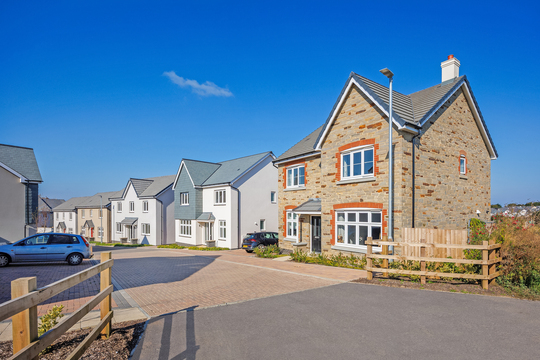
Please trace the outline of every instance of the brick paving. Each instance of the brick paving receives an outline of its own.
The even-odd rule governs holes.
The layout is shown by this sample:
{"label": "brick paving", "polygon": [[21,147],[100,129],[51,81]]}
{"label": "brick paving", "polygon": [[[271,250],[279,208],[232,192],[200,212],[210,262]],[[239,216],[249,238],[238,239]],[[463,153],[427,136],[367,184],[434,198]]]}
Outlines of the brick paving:
{"label": "brick paving", "polygon": [[[46,263],[11,264],[6,267],[0,269],[0,304],[11,299],[11,281],[24,277],[37,277],[37,287],[40,288],[74,274],[80,272],[94,265],[90,260],[84,260],[82,264],[77,266],[71,266],[64,262]],[[70,313],[78,309],[94,296],[99,293],[100,284],[99,275],[97,275],[49,299],[38,306],[38,316],[43,315],[55,305],[64,305],[63,313]],[[117,305],[113,302],[113,308]]]}
{"label": "brick paving", "polygon": [[139,248],[140,249],[116,252],[112,255],[115,260],[113,271],[113,277],[124,289],[149,315],[154,316],[177,311],[191,307],[206,307],[249,300],[338,284],[365,276],[365,272],[356,270],[295,263],[256,258],[242,250],[213,252],[202,252],[198,251]]}

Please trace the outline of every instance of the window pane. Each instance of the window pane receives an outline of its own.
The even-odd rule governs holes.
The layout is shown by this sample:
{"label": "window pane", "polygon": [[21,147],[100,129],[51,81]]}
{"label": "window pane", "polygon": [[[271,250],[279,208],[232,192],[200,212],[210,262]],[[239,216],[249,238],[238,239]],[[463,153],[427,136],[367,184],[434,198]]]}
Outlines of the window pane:
{"label": "window pane", "polygon": [[353,171],[353,176],[361,175],[362,153],[363,152],[358,152],[353,154],[353,166],[354,164]]}
{"label": "window pane", "polygon": [[290,169],[288,170],[287,171],[287,185],[288,187],[292,185],[292,170]]}
{"label": "window pane", "polygon": [[338,225],[337,230],[337,242],[340,243],[344,243],[345,227],[344,225]]}
{"label": "window pane", "polygon": [[296,237],[297,235],[297,223],[295,222],[293,222],[293,236]]}
{"label": "window pane", "polygon": [[348,213],[347,216],[347,221],[350,222],[356,222],[356,213]]}
{"label": "window pane", "polygon": [[356,245],[356,225],[348,225],[348,244]]}
{"label": "window pane", "polygon": [[343,155],[343,169],[342,171],[343,177],[349,177],[350,175],[350,154],[346,154],[348,155]]}
{"label": "window pane", "polygon": [[299,185],[304,185],[305,183],[304,184],[305,175],[304,177],[305,172],[305,168],[304,167],[300,167],[299,170]]}
{"label": "window pane", "polygon": [[293,169],[293,185],[297,186],[298,184],[298,168],[294,168],[296,169]]}
{"label": "window pane", "polygon": [[292,223],[291,222],[287,222],[287,236],[292,236],[291,225]]}
{"label": "window pane", "polygon": [[381,239],[381,227],[375,226],[373,226],[372,229],[372,239]]}
{"label": "window pane", "polygon": [[379,213],[372,213],[372,222],[376,223],[380,223],[381,221],[381,214]]}
{"label": "window pane", "polygon": [[223,203],[226,203],[226,191],[221,192],[223,193]]}
{"label": "window pane", "polygon": [[366,226],[359,226],[359,245],[365,245],[365,240],[367,239],[368,235],[368,227]]}
{"label": "window pane", "polygon": [[287,218],[290,219],[292,218],[292,213],[287,213]]}
{"label": "window pane", "polygon": [[368,222],[368,213],[359,213],[359,222]]}
{"label": "window pane", "polygon": [[345,214],[343,213],[337,213],[337,221],[345,221]]}

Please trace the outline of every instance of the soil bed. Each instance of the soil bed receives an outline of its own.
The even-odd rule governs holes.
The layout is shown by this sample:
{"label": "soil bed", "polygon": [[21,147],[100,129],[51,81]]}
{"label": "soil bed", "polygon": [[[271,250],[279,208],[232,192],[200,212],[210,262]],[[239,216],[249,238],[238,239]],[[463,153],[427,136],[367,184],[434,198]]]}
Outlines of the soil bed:
{"label": "soil bed", "polygon": [[437,279],[426,279],[426,284],[422,285],[419,280],[417,281],[413,281],[407,277],[386,278],[380,275],[370,280],[360,278],[351,282],[370,284],[383,286],[404,288],[451,292],[494,296],[500,296],[522,298],[532,300],[539,300],[540,297],[532,296],[524,296],[518,293],[509,291],[497,284],[489,285],[489,290],[484,290],[481,285],[481,283],[469,283],[454,279],[449,280]]}
{"label": "soil bed", "polygon": [[[131,352],[135,347],[144,328],[145,321],[137,320],[113,324],[112,330],[113,330],[109,339],[96,339],[83,355],[80,359],[104,360],[115,359],[128,359]],[[50,350],[45,354],[38,356],[39,360],[65,359],[91,331],[92,328],[85,329],[67,332],[52,344]],[[12,341],[0,342],[0,359],[6,359],[12,356]]]}

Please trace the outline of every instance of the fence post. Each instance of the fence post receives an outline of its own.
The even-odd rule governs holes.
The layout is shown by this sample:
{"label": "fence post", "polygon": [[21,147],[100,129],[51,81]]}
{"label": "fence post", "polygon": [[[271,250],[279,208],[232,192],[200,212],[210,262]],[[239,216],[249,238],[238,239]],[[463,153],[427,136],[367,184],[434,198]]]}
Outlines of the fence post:
{"label": "fence post", "polygon": [[[495,260],[497,256],[497,249],[492,249],[494,250],[489,250],[489,260]],[[491,275],[495,273],[496,271],[496,263],[489,265],[489,275]],[[489,280],[489,285],[493,285],[495,281],[495,278]],[[489,241],[490,245],[494,245],[495,243],[495,241],[493,239]]]}
{"label": "fence post", "polygon": [[[426,250],[425,246],[422,245],[420,248],[420,256],[421,258],[425,258],[426,256]],[[426,262],[425,260],[421,260],[421,271],[424,272],[426,271]],[[426,284],[426,277],[425,275],[421,275],[421,284]],[[427,239],[423,238],[419,241],[423,244],[425,244]]]}
{"label": "fence post", "polygon": [[373,274],[371,269],[372,267],[372,261],[371,257],[372,253],[372,238],[370,237],[368,237],[366,242],[367,246],[367,252],[366,256],[367,266],[367,278],[368,280],[372,280],[373,278]]}
{"label": "fence post", "polygon": [[482,259],[483,263],[482,268],[482,276],[483,274],[482,285],[483,289],[488,290],[489,285],[488,274],[489,274],[487,262],[489,258],[488,249],[489,242],[487,241],[483,241],[483,245],[484,249],[482,251]]}
{"label": "fence post", "polygon": [[[387,245],[382,245],[382,255],[388,255],[389,251],[388,253],[389,246]],[[388,269],[389,260],[387,259],[383,259],[382,263],[382,267],[385,269]],[[388,241],[388,236],[386,235],[384,235],[382,239],[384,241]],[[388,277],[388,272],[383,272],[383,276],[386,277]]]}
{"label": "fence post", "polygon": [[[100,277],[100,291],[104,290],[111,285],[112,273],[112,268],[109,267],[101,272]],[[111,311],[112,305],[112,296],[108,295],[100,304],[100,309],[101,319],[105,318],[107,314]],[[109,338],[111,330],[111,322],[109,322],[103,329],[100,334],[106,338]],[[111,252],[101,252],[101,261],[102,263],[112,258]]]}
{"label": "fence post", "polygon": [[[33,306],[17,314],[12,317],[13,354],[15,354],[30,344],[38,339],[38,325],[37,306]],[[26,278],[20,278],[11,282],[11,286],[12,300],[21,296],[37,290],[37,277],[28,277]]]}

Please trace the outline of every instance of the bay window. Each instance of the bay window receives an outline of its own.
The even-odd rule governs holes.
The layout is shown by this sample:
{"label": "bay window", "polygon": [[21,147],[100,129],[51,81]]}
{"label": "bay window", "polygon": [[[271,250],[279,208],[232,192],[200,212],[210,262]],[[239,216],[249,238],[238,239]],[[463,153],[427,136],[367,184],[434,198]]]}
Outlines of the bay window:
{"label": "bay window", "polygon": [[366,248],[365,242],[368,237],[372,237],[372,240],[381,239],[382,231],[382,214],[380,211],[360,210],[348,210],[344,211],[337,211],[335,215],[336,217],[336,245],[342,245]]}

